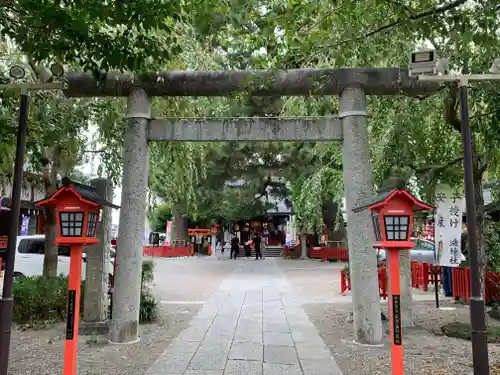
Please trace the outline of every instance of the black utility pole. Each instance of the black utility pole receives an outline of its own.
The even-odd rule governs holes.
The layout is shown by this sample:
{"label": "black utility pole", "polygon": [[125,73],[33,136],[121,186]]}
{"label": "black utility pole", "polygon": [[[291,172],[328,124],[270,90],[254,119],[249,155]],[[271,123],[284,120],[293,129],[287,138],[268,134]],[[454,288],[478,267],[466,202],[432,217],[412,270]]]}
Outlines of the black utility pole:
{"label": "black utility pole", "polygon": [[12,287],[13,285],[14,267],[17,239],[19,228],[19,222],[21,197],[24,167],[24,158],[28,126],[28,96],[27,92],[21,92],[20,98],[19,121],[15,162],[14,176],[12,189],[11,214],[11,218],[8,236],[7,253],[5,267],[4,281],[2,295],[0,299],[0,375],[8,375],[8,367],[12,321],[13,299]]}
{"label": "black utility pole", "polygon": [[470,317],[472,332],[472,347],[473,367],[474,375],[489,375],[489,360],[486,329],[485,310],[485,303],[482,296],[479,257],[477,242],[476,209],[473,170],[473,165],[472,136],[469,122],[468,101],[468,79],[460,80],[459,87],[460,115],[462,127],[462,138],[464,149],[464,171],[467,221],[467,232],[470,261],[470,280],[471,286],[470,309]]}

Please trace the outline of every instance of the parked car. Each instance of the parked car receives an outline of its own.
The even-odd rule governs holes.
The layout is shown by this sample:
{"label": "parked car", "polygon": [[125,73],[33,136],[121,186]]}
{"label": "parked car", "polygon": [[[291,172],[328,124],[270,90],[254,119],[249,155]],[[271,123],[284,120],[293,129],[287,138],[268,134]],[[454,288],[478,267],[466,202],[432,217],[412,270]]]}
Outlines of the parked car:
{"label": "parked car", "polygon": [[[45,249],[45,235],[32,235],[30,236],[21,236],[17,237],[16,252],[14,270],[14,277],[18,278],[26,276],[41,276],[43,273],[43,265]],[[70,247],[58,245],[58,266],[57,273],[66,276],[69,274],[70,255]],[[107,272],[111,281],[114,271],[114,251],[108,263]],[[86,255],[84,252],[82,259],[82,280],[85,280],[86,269],[85,265],[86,261]]]}
{"label": "parked car", "polygon": [[[410,250],[410,261],[416,261],[420,263],[436,264],[435,253],[435,245],[433,242],[423,239],[412,238],[412,242],[414,242],[415,246],[414,248]],[[377,254],[379,263],[386,263],[386,253],[384,249],[380,249]],[[462,262],[465,258],[462,253]]]}

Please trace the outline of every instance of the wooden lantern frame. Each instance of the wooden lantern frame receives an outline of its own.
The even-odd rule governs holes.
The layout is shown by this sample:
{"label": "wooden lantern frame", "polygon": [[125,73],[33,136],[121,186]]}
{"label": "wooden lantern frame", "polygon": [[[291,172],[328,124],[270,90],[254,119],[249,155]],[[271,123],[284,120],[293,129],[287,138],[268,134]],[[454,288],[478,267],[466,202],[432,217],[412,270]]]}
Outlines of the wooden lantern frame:
{"label": "wooden lantern frame", "polygon": [[395,189],[383,195],[375,202],[368,205],[367,208],[372,212],[372,218],[374,237],[374,248],[406,250],[413,248],[414,244],[411,240],[411,234],[414,218],[414,212],[433,209],[432,206],[419,200],[405,190]]}
{"label": "wooden lantern frame", "polygon": [[[96,238],[97,228],[100,213],[101,205],[84,198],[71,186],[63,186],[50,197],[44,200],[37,202],[37,206],[48,207],[53,207],[56,211],[56,222],[58,230],[58,234],[54,242],[59,245],[82,245],[86,246],[98,244],[99,240]],[[71,226],[65,226],[64,223],[75,223],[76,220],[63,220],[63,215],[68,215],[68,219],[77,215],[82,215],[82,219],[77,221],[82,222],[81,227],[75,225]],[[76,233],[75,229],[81,229],[80,236]],[[93,220],[89,229],[89,216]],[[64,229],[68,229],[68,234],[64,234]],[[73,233],[70,232],[73,228]]]}

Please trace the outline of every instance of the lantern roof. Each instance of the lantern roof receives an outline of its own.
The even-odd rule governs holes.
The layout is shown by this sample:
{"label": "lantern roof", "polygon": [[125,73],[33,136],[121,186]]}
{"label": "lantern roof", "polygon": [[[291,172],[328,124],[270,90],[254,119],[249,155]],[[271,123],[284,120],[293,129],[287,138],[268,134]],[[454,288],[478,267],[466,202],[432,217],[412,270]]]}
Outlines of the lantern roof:
{"label": "lantern roof", "polygon": [[50,205],[61,192],[66,191],[71,191],[82,201],[96,205],[114,208],[115,209],[119,209],[120,207],[106,200],[98,194],[97,189],[92,186],[82,184],[78,182],[72,181],[68,178],[64,177],[62,181],[63,186],[59,188],[56,192],[47,198],[43,200],[34,203],[38,206]]}
{"label": "lantern roof", "polygon": [[413,211],[418,211],[429,210],[433,208],[433,206],[428,204],[421,201],[416,198],[405,189],[394,189],[382,192],[370,199],[364,204],[360,206],[353,209],[353,212],[359,212],[367,208],[370,209],[375,209],[386,205],[391,200],[395,197],[403,195],[406,198],[413,203]]}

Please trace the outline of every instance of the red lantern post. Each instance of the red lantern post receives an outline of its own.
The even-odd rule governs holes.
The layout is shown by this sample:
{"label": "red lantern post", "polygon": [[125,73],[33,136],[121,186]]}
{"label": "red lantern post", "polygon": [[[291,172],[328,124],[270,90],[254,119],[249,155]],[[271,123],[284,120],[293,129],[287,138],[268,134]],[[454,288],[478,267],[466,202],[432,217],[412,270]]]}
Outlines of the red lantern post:
{"label": "red lantern post", "polygon": [[96,237],[96,232],[100,209],[104,205],[118,208],[98,196],[93,187],[83,185],[72,182],[68,179],[63,179],[63,186],[50,197],[35,204],[39,206],[56,208],[58,235],[54,243],[58,245],[63,245],[71,247],[70,258],[70,267],[68,285],[68,297],[67,314],[66,335],[64,357],[64,375],[76,375],[79,318],[80,312],[80,300],[83,246],[98,245],[99,241]]}
{"label": "red lantern post", "polygon": [[413,221],[414,211],[430,210],[432,206],[418,200],[405,190],[395,189],[381,195],[368,205],[354,210],[359,211],[366,208],[371,209],[375,241],[373,247],[379,249],[386,249],[389,272],[389,307],[390,323],[392,375],[404,375],[403,355],[400,286],[400,272],[399,251],[409,250],[414,247],[411,237],[411,232]]}

